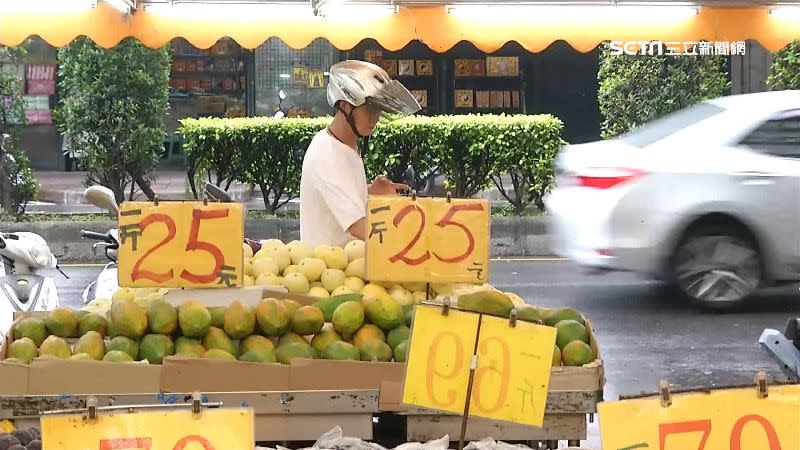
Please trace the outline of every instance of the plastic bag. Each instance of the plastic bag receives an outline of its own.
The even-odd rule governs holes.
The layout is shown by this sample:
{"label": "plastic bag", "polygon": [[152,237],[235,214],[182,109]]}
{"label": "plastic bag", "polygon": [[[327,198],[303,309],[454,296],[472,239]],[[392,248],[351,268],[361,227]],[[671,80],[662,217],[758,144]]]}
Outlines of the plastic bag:
{"label": "plastic bag", "polygon": [[486,438],[479,441],[474,441],[465,446],[464,450],[530,450],[530,447],[522,445],[513,445],[500,441],[496,441],[491,438]]}
{"label": "plastic bag", "polygon": [[[313,446],[302,450],[389,450],[379,444],[367,442],[358,438],[344,437],[341,427],[337,426],[318,439]],[[445,436],[437,440],[424,443],[405,443],[391,450],[447,450],[449,443],[449,436]],[[264,447],[256,447],[256,450],[290,450],[278,445],[275,449]]]}
{"label": "plastic bag", "polygon": [[386,450],[385,448],[377,444],[366,442],[358,438],[344,437],[341,427],[337,426],[318,439],[311,449],[316,450]]}
{"label": "plastic bag", "polygon": [[402,444],[396,447],[392,450],[447,450],[449,447],[449,435],[442,436],[442,438],[424,443],[415,442]]}

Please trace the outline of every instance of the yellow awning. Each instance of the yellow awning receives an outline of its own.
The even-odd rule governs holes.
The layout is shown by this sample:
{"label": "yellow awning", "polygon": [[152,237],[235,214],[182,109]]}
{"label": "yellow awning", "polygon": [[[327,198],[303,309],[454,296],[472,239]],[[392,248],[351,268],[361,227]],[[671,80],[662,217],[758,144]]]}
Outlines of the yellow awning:
{"label": "yellow awning", "polygon": [[622,18],[579,18],[564,14],[558,17],[537,18],[534,14],[509,14],[496,20],[485,18],[466,18],[448,13],[444,7],[401,7],[398,13],[383,18],[364,20],[353,17],[343,19],[303,18],[251,18],[246,15],[232,18],[197,18],[177,16],[164,16],[141,9],[132,15],[124,16],[105,3],[100,3],[96,8],[78,12],[41,13],[3,12],[0,18],[0,44],[16,46],[35,34],[54,46],[64,46],[80,35],[87,35],[100,46],[112,47],[128,36],[135,37],[149,47],[159,47],[178,37],[185,38],[198,48],[209,48],[221,37],[231,37],[245,48],[254,49],[270,37],[278,37],[292,48],[303,48],[317,38],[324,38],[340,49],[350,49],[364,39],[373,38],[389,51],[400,49],[413,40],[420,40],[436,52],[445,52],[461,41],[469,41],[484,52],[492,52],[513,40],[529,51],[541,51],[557,40],[564,40],[581,52],[591,51],[603,40],[659,40],[667,42],[756,40],[769,50],[776,51],[800,36],[800,19],[780,19],[761,7],[727,8],[703,7],[697,15],[675,21],[660,20],[656,6],[651,18],[633,21]]}

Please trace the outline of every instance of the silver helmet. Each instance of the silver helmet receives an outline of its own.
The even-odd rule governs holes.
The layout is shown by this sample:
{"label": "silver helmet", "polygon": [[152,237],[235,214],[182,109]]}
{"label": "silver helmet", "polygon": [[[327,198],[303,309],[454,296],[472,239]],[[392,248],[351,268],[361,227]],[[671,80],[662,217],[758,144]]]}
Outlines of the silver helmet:
{"label": "silver helmet", "polygon": [[368,62],[355,60],[346,60],[333,65],[330,69],[329,81],[327,89],[327,98],[330,106],[335,107],[338,101],[344,101],[356,106],[367,104],[385,113],[405,115],[411,115],[421,110],[421,106],[410,92],[400,82],[391,79],[387,72],[377,65]]}

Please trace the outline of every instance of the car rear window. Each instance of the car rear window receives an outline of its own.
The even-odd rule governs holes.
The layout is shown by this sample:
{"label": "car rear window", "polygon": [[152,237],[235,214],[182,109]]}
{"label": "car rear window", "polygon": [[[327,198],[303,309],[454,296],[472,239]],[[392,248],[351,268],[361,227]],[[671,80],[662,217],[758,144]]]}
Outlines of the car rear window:
{"label": "car rear window", "polygon": [[668,114],[636,128],[619,138],[624,142],[635,147],[642,148],[696,123],[706,119],[723,111],[724,108],[708,102],[702,102],[694,105]]}

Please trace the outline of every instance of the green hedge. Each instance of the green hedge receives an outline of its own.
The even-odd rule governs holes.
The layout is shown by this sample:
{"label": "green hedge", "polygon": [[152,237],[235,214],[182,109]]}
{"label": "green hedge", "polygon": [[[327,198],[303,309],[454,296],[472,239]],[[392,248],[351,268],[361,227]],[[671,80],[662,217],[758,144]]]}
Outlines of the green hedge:
{"label": "green hedge", "polygon": [[600,111],[604,119],[601,126],[603,139],[613,138],[641,125],[675,111],[695,104],[701,101],[722,96],[730,89],[730,83],[725,75],[725,56],[625,55],[614,55],[605,43],[601,48],[598,76],[599,85],[598,100]]}
{"label": "green hedge", "polygon": [[[363,157],[368,177],[384,174],[395,180],[401,180],[408,166],[412,164],[417,176],[417,187],[422,185],[422,174],[438,168],[444,173],[447,187],[456,198],[472,197],[493,183],[498,186],[517,212],[521,213],[532,202],[541,208],[541,198],[552,185],[554,153],[565,143],[561,137],[563,125],[559,119],[549,115],[466,115],[462,116],[414,116],[390,122],[379,123],[364,149]],[[308,119],[259,118],[228,119],[184,119],[180,131],[184,140],[193,192],[196,198],[199,191],[196,184],[202,176],[226,188],[236,181],[259,187],[264,197],[266,211],[274,212],[289,200],[299,195],[299,182],[304,152],[314,135],[330,122],[331,117]],[[501,176],[507,173],[512,181],[513,191],[506,194]]]}
{"label": "green hedge", "polygon": [[774,54],[773,61],[767,81],[768,87],[772,90],[800,89],[800,40],[795,40]]}

